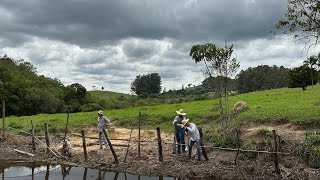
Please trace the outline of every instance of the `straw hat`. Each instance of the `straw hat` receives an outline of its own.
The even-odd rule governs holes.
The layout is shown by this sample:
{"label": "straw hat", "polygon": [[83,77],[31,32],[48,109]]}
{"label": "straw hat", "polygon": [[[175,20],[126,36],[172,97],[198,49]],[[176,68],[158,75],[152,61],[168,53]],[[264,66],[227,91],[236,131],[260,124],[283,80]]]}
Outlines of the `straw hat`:
{"label": "straw hat", "polygon": [[178,110],[180,111],[176,111],[177,114],[185,116],[183,115],[187,115],[186,114],[183,109]]}
{"label": "straw hat", "polygon": [[100,111],[99,109],[98,114],[103,115],[103,111],[101,109]]}
{"label": "straw hat", "polygon": [[189,119],[185,119],[180,122],[183,124],[184,127],[189,121]]}

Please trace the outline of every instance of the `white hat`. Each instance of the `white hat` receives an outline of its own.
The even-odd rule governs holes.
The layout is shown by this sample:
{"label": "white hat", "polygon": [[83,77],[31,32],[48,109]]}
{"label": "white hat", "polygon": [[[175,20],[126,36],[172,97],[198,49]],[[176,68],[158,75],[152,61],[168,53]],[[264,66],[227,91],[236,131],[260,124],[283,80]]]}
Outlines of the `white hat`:
{"label": "white hat", "polygon": [[186,114],[183,109],[181,109],[178,111],[175,112],[179,114],[180,115],[184,115],[182,116],[186,115]]}
{"label": "white hat", "polygon": [[102,114],[101,115],[104,113],[102,112],[104,111],[100,110],[99,109],[98,114]]}
{"label": "white hat", "polygon": [[189,119],[185,119],[180,122],[183,124],[184,127],[189,121]]}

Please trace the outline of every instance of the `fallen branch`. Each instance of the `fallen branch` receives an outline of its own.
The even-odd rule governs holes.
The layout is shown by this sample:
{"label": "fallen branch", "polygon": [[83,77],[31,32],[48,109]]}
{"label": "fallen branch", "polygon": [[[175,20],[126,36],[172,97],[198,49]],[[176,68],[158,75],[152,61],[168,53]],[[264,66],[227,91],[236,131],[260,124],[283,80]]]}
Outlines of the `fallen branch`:
{"label": "fallen branch", "polygon": [[15,151],[23,154],[28,155],[32,157],[34,157],[34,154],[30,153],[20,150],[16,149],[12,149]]}
{"label": "fallen branch", "polygon": [[[63,158],[68,159],[57,152],[57,154],[49,147],[39,139],[36,137],[34,138],[37,140],[47,148],[58,158]],[[59,155],[60,156],[57,155],[58,153]]]}
{"label": "fallen branch", "polygon": [[[124,144],[113,144],[113,146],[126,147],[128,147],[128,145]],[[98,144],[95,143],[87,143],[87,146],[94,146]],[[82,145],[78,145],[77,144],[73,145],[73,147],[82,147]]]}

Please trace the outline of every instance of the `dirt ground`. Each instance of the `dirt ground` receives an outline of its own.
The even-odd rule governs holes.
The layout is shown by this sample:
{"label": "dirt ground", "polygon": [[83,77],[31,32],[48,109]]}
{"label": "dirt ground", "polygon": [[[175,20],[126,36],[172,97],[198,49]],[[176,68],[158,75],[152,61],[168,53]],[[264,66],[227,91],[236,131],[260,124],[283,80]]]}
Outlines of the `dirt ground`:
{"label": "dirt ground", "polygon": [[[37,151],[33,152],[31,144],[31,137],[26,135],[6,134],[5,138],[0,141],[0,163],[4,166],[16,163],[37,161],[38,162],[56,163],[108,170],[113,171],[127,172],[140,175],[166,176],[170,176],[193,179],[320,179],[320,170],[308,167],[304,161],[297,156],[285,155],[280,155],[280,161],[281,175],[276,175],[274,169],[274,163],[271,159],[259,154],[253,158],[244,152],[240,153],[237,157],[237,164],[235,164],[236,151],[229,151],[206,148],[209,159],[207,162],[202,156],[202,161],[197,161],[195,158],[196,151],[194,146],[192,160],[187,160],[187,155],[173,154],[173,134],[165,133],[161,134],[163,150],[163,162],[159,162],[158,151],[158,145],[156,131],[141,131],[141,150],[140,148],[141,155],[139,159],[138,154],[138,130],[133,130],[132,135],[131,142],[128,141],[131,130],[114,127],[108,128],[108,134],[120,164],[114,164],[114,158],[109,147],[100,150],[98,143],[98,135],[96,129],[86,129],[86,140],[88,155],[88,161],[84,161],[83,148],[83,143],[80,132],[68,132],[67,137],[71,143],[71,150],[72,156],[67,159],[56,157],[51,151],[46,154],[45,141],[44,137],[39,137],[43,143],[37,142]],[[244,144],[255,138],[256,132],[260,129],[276,129],[280,136],[293,144],[302,142],[305,135],[305,130],[298,126],[287,123],[285,124],[267,124],[247,123],[241,130],[241,141]],[[51,148],[56,152],[61,153],[62,141],[65,133],[50,135]],[[34,157],[13,150],[16,149],[35,154]],[[125,156],[127,160],[124,162]]]}

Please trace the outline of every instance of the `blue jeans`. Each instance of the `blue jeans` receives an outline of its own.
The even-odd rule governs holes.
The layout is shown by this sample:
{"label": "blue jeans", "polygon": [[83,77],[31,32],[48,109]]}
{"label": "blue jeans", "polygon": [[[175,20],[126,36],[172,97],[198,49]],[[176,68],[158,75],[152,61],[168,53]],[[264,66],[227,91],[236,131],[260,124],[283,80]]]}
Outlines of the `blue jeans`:
{"label": "blue jeans", "polygon": [[176,137],[178,145],[178,149],[177,150],[179,155],[181,153],[181,149],[183,153],[187,152],[185,150],[185,140],[184,138],[185,134],[185,130],[183,129],[179,129],[181,130],[177,130],[176,133]]}
{"label": "blue jeans", "polygon": [[189,151],[189,159],[191,159],[192,149],[193,146],[196,142],[197,154],[197,159],[200,160],[201,159],[200,148],[200,140],[198,140],[194,141],[190,140],[188,151]]}
{"label": "blue jeans", "polygon": [[[103,144],[104,143],[102,141],[106,142],[105,143],[106,148],[108,146],[108,142],[104,134],[104,133],[99,131],[99,144],[101,148]],[[105,140],[102,140],[103,138]]]}

